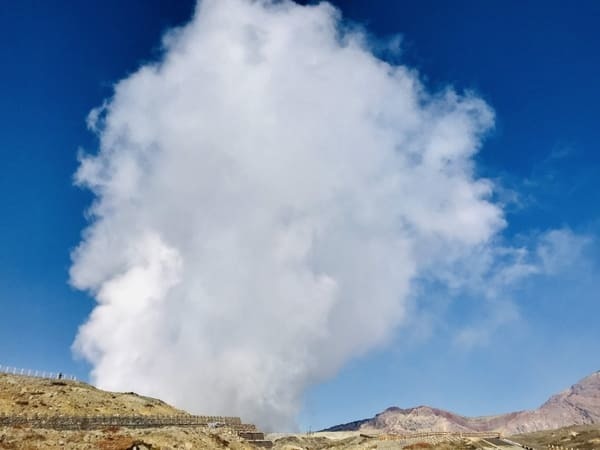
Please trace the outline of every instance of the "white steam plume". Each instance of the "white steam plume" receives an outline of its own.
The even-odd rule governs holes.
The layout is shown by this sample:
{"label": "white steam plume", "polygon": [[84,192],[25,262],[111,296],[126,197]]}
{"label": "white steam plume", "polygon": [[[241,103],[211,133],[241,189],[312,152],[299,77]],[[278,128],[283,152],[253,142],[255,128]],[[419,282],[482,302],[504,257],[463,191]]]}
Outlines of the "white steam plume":
{"label": "white steam plume", "polygon": [[268,428],[288,427],[298,410],[305,387],[334,374],[346,361],[384,342],[404,319],[413,279],[432,266],[487,242],[504,224],[502,210],[488,201],[493,185],[476,177],[472,158],[494,118],[483,100],[448,90],[434,95],[427,92],[412,69],[387,64],[374,56],[360,32],[342,30],[339,14],[330,4],[305,7],[287,1],[205,0],[199,4],[191,23],[167,35],[162,61],[144,66],[116,85],[114,97],[90,114],[90,125],[101,138],[97,155],[82,157],[75,180],[95,193],[91,223],[73,257],[71,281],[78,288],[91,291],[98,303],[87,322],[80,329],[74,348],[93,364],[93,379],[100,387],[153,394],[198,413],[239,415]]}

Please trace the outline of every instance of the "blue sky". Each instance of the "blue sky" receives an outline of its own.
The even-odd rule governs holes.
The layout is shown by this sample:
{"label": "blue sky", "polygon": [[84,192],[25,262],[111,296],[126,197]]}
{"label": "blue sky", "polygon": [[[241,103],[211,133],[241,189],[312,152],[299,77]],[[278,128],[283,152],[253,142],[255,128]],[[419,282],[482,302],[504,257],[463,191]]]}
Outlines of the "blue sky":
{"label": "blue sky", "polygon": [[[334,378],[310,388],[299,421],[302,427],[314,429],[369,416],[391,405],[404,407],[427,404],[469,415],[490,414],[538,406],[548,396],[599,368],[598,351],[600,344],[598,281],[600,210],[597,193],[600,187],[599,116],[600,30],[600,3],[584,0],[573,6],[563,2],[449,2],[361,1],[334,1],[347,20],[367,28],[374,42],[401,35],[400,54],[382,53],[382,57],[418,70],[425,85],[434,92],[451,84],[458,92],[473,91],[495,110],[495,125],[476,157],[476,173],[496,181],[495,200],[503,204],[507,225],[501,236],[505,245],[535,247],[532,240],[550,230],[567,229],[583,243],[581,249],[565,249],[560,267],[528,278],[510,288],[511,305],[517,312],[497,322],[475,292],[455,294],[424,282],[426,297],[418,300],[415,315],[424,325],[400,327],[389,343],[349,362]],[[98,145],[85,123],[88,112],[113,94],[113,84],[159,56],[161,36],[167,29],[188,22],[194,8],[193,2],[143,1],[82,3],[26,1],[0,4],[0,42],[4,63],[1,73],[0,133],[0,302],[2,314],[0,364],[72,373],[86,380],[90,365],[73,357],[71,346],[79,328],[94,307],[93,299],[69,286],[70,252],[77,246],[87,222],[84,213],[94,199],[90,193],[73,185],[78,148],[92,149]],[[492,331],[463,346],[457,338],[467,324],[487,323]]]}

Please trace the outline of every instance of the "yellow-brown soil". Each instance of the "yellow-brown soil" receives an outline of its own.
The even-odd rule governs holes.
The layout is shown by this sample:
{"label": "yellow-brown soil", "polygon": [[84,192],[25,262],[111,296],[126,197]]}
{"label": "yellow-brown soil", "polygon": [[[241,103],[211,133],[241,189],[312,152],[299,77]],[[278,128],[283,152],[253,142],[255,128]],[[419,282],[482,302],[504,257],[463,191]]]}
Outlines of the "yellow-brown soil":
{"label": "yellow-brown soil", "polygon": [[[0,427],[0,449],[21,449],[126,450],[137,444],[141,448],[150,450],[193,449],[233,449],[237,450],[254,449],[255,447],[239,438],[235,431],[224,428],[211,429],[200,427],[167,427],[134,429],[122,427],[107,427],[101,430],[71,431],[16,426],[11,427]],[[85,383],[65,380],[55,380],[4,374],[0,374],[0,414],[11,415],[62,415],[69,416],[104,415],[108,416],[165,415],[188,414],[159,400],[130,393],[115,393],[103,391]]]}
{"label": "yellow-brown soil", "polygon": [[132,393],[116,393],[99,390],[83,382],[47,379],[5,374],[0,373],[0,414],[22,414],[91,415],[164,415],[187,414],[183,411],[175,408],[160,400],[142,396]]}

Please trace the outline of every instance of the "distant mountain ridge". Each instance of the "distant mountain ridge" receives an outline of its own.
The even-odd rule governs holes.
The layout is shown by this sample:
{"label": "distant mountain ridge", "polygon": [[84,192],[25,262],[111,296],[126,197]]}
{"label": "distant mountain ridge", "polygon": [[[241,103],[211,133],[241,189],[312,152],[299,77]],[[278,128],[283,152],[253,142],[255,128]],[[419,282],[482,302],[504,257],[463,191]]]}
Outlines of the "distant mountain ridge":
{"label": "distant mountain ridge", "polygon": [[334,426],[323,431],[349,431],[354,430],[375,431],[375,430],[393,433],[405,433],[430,431],[435,432],[497,431],[507,435],[545,430],[574,425],[600,424],[600,370],[588,376],[566,390],[549,398],[542,406],[533,410],[520,411],[493,416],[473,417],[466,417],[444,410],[427,406],[420,406],[406,409],[391,407],[371,418]]}

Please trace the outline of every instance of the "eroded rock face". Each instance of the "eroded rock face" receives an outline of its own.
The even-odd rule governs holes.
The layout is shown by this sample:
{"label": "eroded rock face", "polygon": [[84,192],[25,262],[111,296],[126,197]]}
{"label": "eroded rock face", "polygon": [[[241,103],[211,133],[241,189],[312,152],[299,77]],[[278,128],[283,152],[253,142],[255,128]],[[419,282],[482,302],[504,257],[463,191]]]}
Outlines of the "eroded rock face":
{"label": "eroded rock face", "polygon": [[539,408],[531,411],[522,411],[493,416],[470,418],[439,409],[423,406],[405,409],[395,407],[389,408],[372,418],[330,428],[331,431],[356,430],[378,430],[394,433],[405,433],[430,431],[439,432],[498,431],[508,435],[557,428],[574,425],[600,424],[600,371],[592,374],[566,390],[553,396]]}
{"label": "eroded rock face", "polygon": [[596,372],[561,393],[554,395],[538,409],[530,411],[524,411],[517,417],[506,424],[505,431],[514,433],[529,432],[575,425],[600,424],[600,372]]}
{"label": "eroded rock face", "polygon": [[550,398],[539,410],[542,411],[552,411],[556,408],[568,405],[573,408],[577,408],[580,413],[587,412],[590,418],[596,421],[600,421],[600,371],[587,377],[568,389]]}

